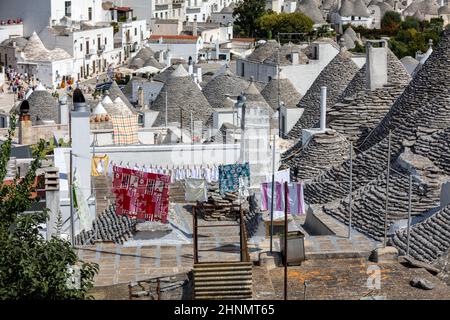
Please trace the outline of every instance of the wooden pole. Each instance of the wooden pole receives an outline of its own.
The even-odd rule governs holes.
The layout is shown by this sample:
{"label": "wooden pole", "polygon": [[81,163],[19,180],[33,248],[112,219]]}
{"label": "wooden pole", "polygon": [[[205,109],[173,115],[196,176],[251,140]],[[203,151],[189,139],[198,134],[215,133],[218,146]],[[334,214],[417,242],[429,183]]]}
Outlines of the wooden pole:
{"label": "wooden pole", "polygon": [[196,211],[196,206],[193,206],[193,227],[194,253],[194,263],[197,264],[199,260],[198,255],[198,223]]}
{"label": "wooden pole", "polygon": [[288,264],[288,215],[288,184],[286,181],[284,184],[284,201],[284,213],[285,217],[284,234],[284,287],[284,300],[288,300],[287,295],[288,276],[287,272],[288,272],[287,268]]}

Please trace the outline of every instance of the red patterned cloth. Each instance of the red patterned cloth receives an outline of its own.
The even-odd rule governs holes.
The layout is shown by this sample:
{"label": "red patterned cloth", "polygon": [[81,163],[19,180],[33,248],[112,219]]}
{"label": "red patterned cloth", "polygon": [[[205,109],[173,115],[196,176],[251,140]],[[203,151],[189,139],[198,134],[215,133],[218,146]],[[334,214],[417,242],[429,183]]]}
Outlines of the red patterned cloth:
{"label": "red patterned cloth", "polygon": [[113,191],[116,196],[116,215],[125,215],[131,218],[149,221],[159,221],[163,223],[167,223],[167,219],[169,206],[169,192],[170,176],[166,175],[150,173],[131,169],[114,166]]}

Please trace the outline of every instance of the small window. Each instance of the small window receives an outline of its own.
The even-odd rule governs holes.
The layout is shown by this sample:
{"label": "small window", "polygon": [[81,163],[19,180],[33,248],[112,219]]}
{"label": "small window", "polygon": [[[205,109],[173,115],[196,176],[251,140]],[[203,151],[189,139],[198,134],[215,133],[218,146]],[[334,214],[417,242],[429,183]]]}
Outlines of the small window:
{"label": "small window", "polygon": [[137,28],[135,28],[134,31],[135,36],[137,36]]}

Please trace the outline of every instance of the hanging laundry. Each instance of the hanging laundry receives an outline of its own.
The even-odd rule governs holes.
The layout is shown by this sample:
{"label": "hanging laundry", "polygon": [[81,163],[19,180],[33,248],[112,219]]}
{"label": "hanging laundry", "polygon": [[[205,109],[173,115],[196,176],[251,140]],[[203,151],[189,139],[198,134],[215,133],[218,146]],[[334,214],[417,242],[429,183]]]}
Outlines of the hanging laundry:
{"label": "hanging laundry", "polygon": [[79,183],[79,176],[75,171],[74,180],[72,186],[73,197],[74,203],[74,208],[80,222],[80,231],[84,230],[88,231],[92,229],[92,221],[90,217],[90,213],[87,201],[83,194],[82,190]]}
{"label": "hanging laundry", "polygon": [[[287,210],[288,214],[297,215],[304,215],[306,214],[303,190],[304,188],[302,183],[288,183],[288,204]],[[274,219],[278,219],[284,217],[285,203],[285,190],[284,184],[275,181],[275,189],[274,196],[275,200],[274,205],[274,211],[273,215]],[[272,201],[271,203],[272,191],[272,182],[266,182],[261,184],[261,201],[260,205],[262,210],[271,211]]]}
{"label": "hanging laundry", "polygon": [[[274,200],[273,218],[278,219],[284,217],[284,184],[277,182],[275,182]],[[272,182],[265,182],[261,184],[261,201],[260,205],[262,210],[271,211],[272,205]]]}
{"label": "hanging laundry", "polygon": [[[279,182],[282,183],[286,182],[290,183],[290,169],[288,169],[284,170],[278,171],[274,173],[275,182]],[[267,174],[266,177],[266,182],[271,182],[272,180],[272,176],[271,174]]]}
{"label": "hanging laundry", "polygon": [[107,173],[109,177],[112,177],[113,175],[113,171],[114,163],[111,161],[109,161],[108,167],[108,171]]}
{"label": "hanging laundry", "polygon": [[113,141],[115,145],[121,145],[138,144],[138,136],[137,132],[138,128],[138,119],[137,115],[126,115],[112,115],[111,119],[113,126]]}
{"label": "hanging laundry", "polygon": [[303,183],[290,183],[292,184],[288,184],[288,213],[292,214],[293,215],[304,215],[306,214],[304,198],[304,187]]}
{"label": "hanging laundry", "polygon": [[170,176],[150,173],[119,167],[114,167],[113,191],[116,196],[116,215],[126,215],[132,218],[150,221],[160,221],[163,223],[167,223],[168,210],[169,206],[169,192]]}
{"label": "hanging laundry", "polygon": [[100,176],[105,175],[107,168],[109,171],[109,159],[108,155],[99,156],[97,155],[93,156],[91,166],[91,175],[94,176]]}
{"label": "hanging laundry", "polygon": [[208,200],[207,193],[207,189],[206,182],[204,179],[200,179],[188,178],[185,182],[185,200],[189,202],[193,202],[197,201],[201,202],[205,202]]}
{"label": "hanging laundry", "polygon": [[249,163],[245,163],[243,164],[237,164],[223,165],[219,166],[219,185],[221,193],[230,192],[234,192],[239,191],[239,185],[241,176],[246,184],[248,184],[250,179],[250,170]]}

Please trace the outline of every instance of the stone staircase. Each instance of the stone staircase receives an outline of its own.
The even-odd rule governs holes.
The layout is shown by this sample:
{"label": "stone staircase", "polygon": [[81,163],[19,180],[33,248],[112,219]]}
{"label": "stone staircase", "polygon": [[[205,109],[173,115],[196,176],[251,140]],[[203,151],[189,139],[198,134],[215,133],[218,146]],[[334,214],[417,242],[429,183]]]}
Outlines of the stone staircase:
{"label": "stone staircase", "polygon": [[252,299],[252,262],[221,262],[217,263],[205,263],[195,264],[193,269],[194,279],[194,299],[199,300],[248,299]]}
{"label": "stone staircase", "polygon": [[98,216],[106,210],[110,205],[115,203],[115,196],[112,190],[112,182],[110,177],[106,176],[100,176],[96,177],[92,177],[95,189],[96,201],[96,215]]}

